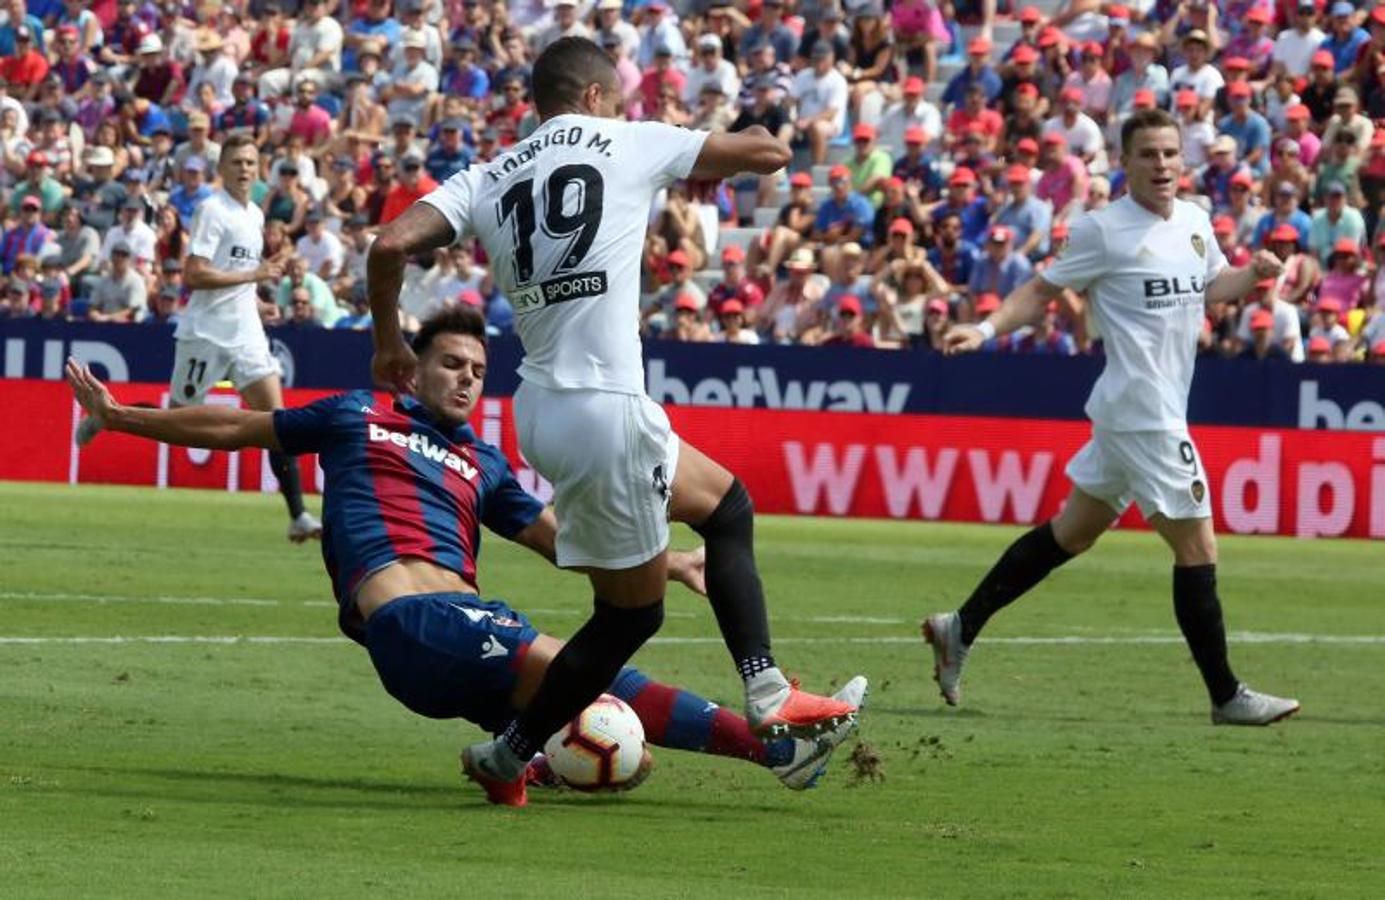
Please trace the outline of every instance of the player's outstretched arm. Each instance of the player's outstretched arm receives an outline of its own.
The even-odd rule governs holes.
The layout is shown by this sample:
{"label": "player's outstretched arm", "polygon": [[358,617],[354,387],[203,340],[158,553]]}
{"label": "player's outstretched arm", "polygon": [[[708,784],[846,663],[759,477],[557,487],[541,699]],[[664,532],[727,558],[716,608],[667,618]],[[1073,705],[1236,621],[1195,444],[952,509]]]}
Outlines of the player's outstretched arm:
{"label": "player's outstretched arm", "polygon": [[231,287],[248,283],[258,283],[264,281],[276,281],[282,276],[283,268],[279,262],[263,261],[256,269],[242,271],[215,269],[207,258],[195,255],[189,255],[186,262],[184,279],[188,287],[193,290],[204,290]]}
{"label": "player's outstretched arm", "polygon": [[405,266],[409,257],[448,246],[455,238],[453,228],[436,208],[424,202],[414,202],[404,213],[384,227],[370,247],[367,258],[367,293],[373,321],[374,353],[372,364],[373,375],[379,386],[397,393],[413,393],[417,360],[404,338],[399,318],[398,300],[402,285]]}
{"label": "player's outstretched arm", "polygon": [[946,334],[944,351],[948,356],[977,350],[988,340],[1011,332],[1025,325],[1036,322],[1041,318],[1048,303],[1062,294],[1062,289],[1048,282],[1040,275],[1036,275],[1009,294],[1002,303],[1001,307],[979,324],[960,324],[952,326]]}
{"label": "player's outstretched arm", "polygon": [[1252,292],[1257,282],[1267,278],[1275,278],[1281,275],[1284,269],[1282,261],[1269,251],[1259,250],[1247,265],[1239,268],[1227,268],[1220,272],[1207,286],[1205,293],[1205,303],[1216,304],[1239,300]]}
{"label": "player's outstretched arm", "polygon": [[277,452],[281,449],[274,431],[272,413],[213,404],[167,409],[128,407],[119,404],[87,366],[69,358],[66,367],[66,376],[77,400],[88,414],[98,420],[104,429],[132,434],[170,444],[211,449],[238,450],[254,446]]}
{"label": "player's outstretched arm", "polygon": [[696,180],[719,180],[744,172],[766,175],[774,173],[788,164],[791,158],[790,148],[762,126],[756,125],[739,132],[721,132],[709,134],[688,178]]}
{"label": "player's outstretched arm", "polygon": [[[556,565],[556,544],[557,522],[553,507],[546,507],[534,521],[511,537],[515,542],[532,550]],[[668,562],[668,581],[681,583],[697,594],[706,596],[705,575],[705,548],[700,546],[691,551],[670,551]]]}

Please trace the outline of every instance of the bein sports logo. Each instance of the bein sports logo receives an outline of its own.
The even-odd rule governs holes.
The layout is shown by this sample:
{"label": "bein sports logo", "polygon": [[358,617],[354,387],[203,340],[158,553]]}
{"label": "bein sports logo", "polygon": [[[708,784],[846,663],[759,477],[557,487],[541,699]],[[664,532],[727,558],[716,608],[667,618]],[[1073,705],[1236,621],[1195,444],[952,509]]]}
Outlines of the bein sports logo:
{"label": "bein sports logo", "polygon": [[368,423],[368,440],[372,443],[390,443],[398,447],[403,448],[461,474],[468,481],[474,480],[478,470],[461,457],[444,446],[436,445],[428,436],[416,433],[404,434],[374,423]]}

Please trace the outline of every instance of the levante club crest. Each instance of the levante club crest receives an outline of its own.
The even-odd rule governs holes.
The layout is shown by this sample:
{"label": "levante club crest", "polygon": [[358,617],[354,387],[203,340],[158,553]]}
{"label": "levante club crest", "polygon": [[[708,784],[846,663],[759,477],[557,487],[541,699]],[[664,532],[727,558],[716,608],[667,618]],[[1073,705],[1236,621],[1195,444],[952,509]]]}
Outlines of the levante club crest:
{"label": "levante club crest", "polygon": [[1205,258],[1206,246],[1202,236],[1194,233],[1191,237],[1191,243],[1194,250],[1200,258]]}

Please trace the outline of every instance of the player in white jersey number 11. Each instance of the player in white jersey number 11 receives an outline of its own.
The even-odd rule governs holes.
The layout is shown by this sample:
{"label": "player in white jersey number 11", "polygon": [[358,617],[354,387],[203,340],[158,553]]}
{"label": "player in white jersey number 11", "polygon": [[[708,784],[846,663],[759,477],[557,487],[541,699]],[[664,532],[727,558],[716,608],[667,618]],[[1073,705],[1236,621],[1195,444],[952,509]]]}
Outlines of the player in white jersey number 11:
{"label": "player in white jersey number 11", "polygon": [[769,625],[753,551],[753,507],[740,480],[673,433],[666,414],[645,395],[639,326],[640,254],[655,193],[678,179],[716,180],[744,171],[770,175],[789,162],[789,149],[762,128],[715,134],[621,119],[620,81],[610,58],[590,40],[565,37],[543,50],[531,76],[540,126],[495,159],[457,174],[381,231],[368,257],[368,290],[375,327],[374,377],[392,390],[410,391],[417,362],[400,332],[396,307],[407,257],[475,237],[485,249],[498,285],[512,303],[525,354],[514,404],[520,447],[529,463],[555,486],[557,564],[586,571],[594,588],[594,613],[554,660],[530,706],[496,739],[467,749],[463,766],[495,803],[522,803],[524,764],[557,728],[593,700],[662,622],[670,518],[690,524],[705,540],[707,593],[726,644],[745,683],[748,720],[757,733],[813,736],[853,720],[854,705],[800,691],[781,674],[770,653]]}
{"label": "player in white jersey number 11", "polygon": [[1259,279],[1277,276],[1283,267],[1276,257],[1262,250],[1244,268],[1228,268],[1203,210],[1175,197],[1182,168],[1180,126],[1165,111],[1150,110],[1135,113],[1122,127],[1122,161],[1128,184],[1127,196],[1074,222],[1068,248],[1054,264],[1016,290],[980,325],[956,325],[946,336],[947,353],[969,352],[1042,316],[1047,303],[1064,290],[1085,291],[1104,342],[1106,363],[1085,408],[1093,424],[1092,437],[1067,466],[1074,487],[1059,515],[1022,536],[1011,545],[958,611],[928,616],[922,630],[934,653],[935,677],[948,704],[959,703],[961,669],[972,643],[989,617],[1037,584],[1054,569],[1091,547],[1133,501],[1174,553],[1173,588],[1175,617],[1208,689],[1214,724],[1266,725],[1298,712],[1298,702],[1250,690],[1231,673],[1216,582],[1217,544],[1212,524],[1210,486],[1186,424],[1186,405],[1205,307],[1240,299],[1250,293]]}

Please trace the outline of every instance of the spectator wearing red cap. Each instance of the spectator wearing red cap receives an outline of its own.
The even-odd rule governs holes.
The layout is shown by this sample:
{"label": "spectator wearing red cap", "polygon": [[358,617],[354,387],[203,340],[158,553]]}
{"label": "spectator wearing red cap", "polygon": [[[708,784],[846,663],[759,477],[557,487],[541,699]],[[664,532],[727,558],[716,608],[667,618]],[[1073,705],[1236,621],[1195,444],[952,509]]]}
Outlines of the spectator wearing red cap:
{"label": "spectator wearing red cap", "polygon": [[830,334],[821,340],[821,344],[825,346],[831,345],[869,348],[874,346],[874,341],[866,329],[866,323],[860,298],[849,294],[839,298],[836,309],[835,324]]}
{"label": "spectator wearing red cap", "polygon": [[986,152],[993,152],[998,138],[1004,129],[1004,121],[999,112],[988,107],[984,89],[979,83],[973,83],[966,90],[963,102],[948,116],[944,144],[949,147],[959,145],[971,131],[982,135],[982,149]]}
{"label": "spectator wearing red cap", "polygon": [[1311,224],[1309,216],[1299,208],[1299,192],[1295,185],[1287,181],[1279,181],[1275,188],[1270,210],[1264,213],[1257,225],[1253,241],[1254,246],[1265,246],[1268,238],[1273,234],[1283,234],[1281,226],[1287,226],[1293,228],[1297,237],[1297,244],[1300,249],[1305,248]]}
{"label": "spectator wearing red cap", "polygon": [[1266,278],[1256,283],[1254,291],[1247,297],[1245,307],[1241,310],[1232,348],[1235,353],[1244,353],[1254,342],[1255,322],[1269,322],[1270,342],[1281,349],[1288,358],[1296,362],[1303,362],[1302,334],[1298,307],[1278,297],[1276,278]]}
{"label": "spectator wearing red cap", "polygon": [[1217,137],[1215,128],[1201,113],[1198,98],[1193,90],[1182,90],[1174,93],[1174,113],[1179,122],[1182,133],[1182,152],[1185,169],[1197,169],[1206,163],[1209,149]]}
{"label": "spectator wearing red cap", "polygon": [[[1312,299],[1312,293],[1318,283],[1321,270],[1317,257],[1301,247],[1297,231],[1292,225],[1282,224],[1274,227],[1265,237],[1263,246],[1278,257],[1285,267],[1278,285],[1279,297],[1298,307]],[[1256,238],[1252,235],[1252,245]]]}
{"label": "spectator wearing red cap", "polygon": [[907,186],[929,197],[937,196],[943,191],[944,185],[935,160],[926,150],[929,142],[927,133],[921,128],[914,127],[906,130],[903,143],[904,155],[895,160],[892,171],[894,176],[904,181]]}
{"label": "spectator wearing red cap", "polygon": [[1227,260],[1227,264],[1233,268],[1242,266],[1248,263],[1251,257],[1250,249],[1237,240],[1237,225],[1235,219],[1227,214],[1222,214],[1213,218],[1212,223],[1213,233],[1223,254]]}
{"label": "spectator wearing red cap", "polygon": [[715,342],[744,345],[757,345],[761,342],[759,335],[747,325],[746,308],[742,301],[733,298],[728,300],[718,308],[717,315],[718,330],[710,338]]}
{"label": "spectator wearing red cap", "polygon": [[1099,124],[1104,124],[1111,104],[1113,85],[1112,79],[1105,66],[1105,50],[1099,42],[1089,41],[1082,45],[1078,67],[1068,74],[1063,84],[1065,91],[1075,89],[1082,94],[1080,110]]}
{"label": "spectator wearing red cap", "polygon": [[936,79],[936,66],[940,48],[946,49],[951,40],[951,35],[938,3],[927,0],[896,0],[890,8],[890,23],[897,45],[897,52],[903,53],[907,69],[911,72],[921,72],[923,79],[930,82]]}
{"label": "spectator wearing red cap", "polygon": [[1031,277],[1033,268],[1029,260],[1015,251],[1015,234],[1005,225],[996,225],[990,229],[987,239],[972,269],[969,285],[970,292],[974,296],[984,293],[994,293],[1004,297]]}
{"label": "spectator wearing red cap", "polygon": [[1082,110],[1084,99],[1082,91],[1075,87],[1066,87],[1060,92],[1057,112],[1044,123],[1043,134],[1045,138],[1052,134],[1062,135],[1068,152],[1079,159],[1093,171],[1105,171],[1105,140],[1100,128],[1095,121]]}
{"label": "spectator wearing red cap", "polygon": [[676,249],[668,254],[665,263],[670,281],[657,295],[654,301],[645,307],[642,313],[642,320],[651,331],[658,333],[671,328],[675,319],[676,304],[685,298],[692,298],[695,312],[701,312],[707,305],[707,296],[700,286],[692,279],[693,267],[688,255],[682,249]]}
{"label": "spectator wearing red cap", "polygon": [[943,125],[941,115],[937,107],[925,99],[925,81],[917,76],[910,76],[903,81],[901,99],[890,104],[886,107],[880,119],[878,140],[885,146],[895,148],[903,147],[911,134],[922,133],[924,145],[931,145],[943,135]]}
{"label": "spectator wearing red cap", "polygon": [[50,162],[42,151],[32,149],[25,158],[25,178],[15,185],[10,197],[10,210],[15,214],[19,213],[21,200],[28,195],[36,196],[40,199],[45,216],[55,212],[62,206],[64,199],[64,191],[61,183],[53,177]]}
{"label": "spectator wearing red cap", "polygon": [[1068,153],[1066,140],[1060,132],[1054,131],[1045,134],[1041,142],[1040,165],[1043,171],[1036,187],[1036,197],[1050,203],[1054,211],[1053,220],[1063,221],[1083,207],[1087,198],[1089,177],[1086,165],[1078,158]]}
{"label": "spectator wearing red cap", "polygon": [[863,122],[855,125],[852,133],[854,154],[846,164],[851,173],[852,188],[867,198],[877,210],[884,199],[884,182],[893,175],[893,162],[888,151],[878,146],[876,142],[877,133],[875,127]]}
{"label": "spectator wearing red cap", "polygon": [[728,244],[720,253],[722,280],[711,289],[706,303],[714,316],[721,316],[725,303],[733,301],[739,304],[746,321],[753,321],[755,311],[764,301],[764,293],[761,287],[748,276],[745,263],[747,255],[740,245]]}
{"label": "spectator wearing red cap", "polygon": [[1130,67],[1115,77],[1112,89],[1111,107],[1119,115],[1128,114],[1134,106],[1136,92],[1143,89],[1153,91],[1156,105],[1162,107],[1166,104],[1169,93],[1169,77],[1167,69],[1157,62],[1161,48],[1158,40],[1152,32],[1145,32],[1135,38],[1129,45]]}
{"label": "spectator wearing red cap", "polygon": [[1332,54],[1324,50],[1320,50],[1312,54],[1307,84],[1300,88],[1298,92],[1301,100],[1309,109],[1316,129],[1320,131],[1333,113],[1333,105],[1336,98],[1339,85],[1336,76]]}
{"label": "spectator wearing red cap", "polygon": [[1251,85],[1242,79],[1228,85],[1226,92],[1231,111],[1219,121],[1218,126],[1222,134],[1231,136],[1236,142],[1239,159],[1259,175],[1263,175],[1269,167],[1270,154],[1271,128],[1265,117],[1251,108],[1252,90]]}
{"label": "spectator wearing red cap", "polygon": [[1316,0],[1295,0],[1291,6],[1291,27],[1282,29],[1276,39],[1272,58],[1275,65],[1282,68],[1295,78],[1300,78],[1309,74],[1312,59],[1319,50],[1326,35],[1318,26],[1318,12]]}
{"label": "spectator wearing red cap", "polygon": [[874,220],[875,210],[867,198],[853,190],[851,170],[846,166],[838,164],[829,171],[829,194],[818,207],[815,217],[812,235],[813,240],[827,247],[853,242],[859,243],[870,241],[869,230]]}
{"label": "spectator wearing red cap", "polygon": [[1307,361],[1319,364],[1330,364],[1334,362],[1332,342],[1326,336],[1318,336],[1310,339],[1307,345]]}
{"label": "spectator wearing red cap", "polygon": [[826,161],[828,144],[842,133],[845,126],[847,109],[849,102],[849,85],[842,73],[836,68],[831,47],[822,41],[813,48],[813,58],[810,65],[799,71],[792,84],[790,98],[796,106],[794,129],[796,139],[809,147],[813,163],[818,166]]}
{"label": "spectator wearing red cap", "polygon": [[1245,359],[1259,361],[1270,360],[1289,361],[1291,357],[1281,342],[1275,340],[1275,316],[1270,312],[1253,305],[1246,310],[1247,315],[1243,319],[1250,336],[1245,341],[1245,346],[1240,355]]}
{"label": "spectator wearing red cap", "polygon": [[660,339],[681,342],[701,343],[710,341],[712,337],[710,329],[700,317],[702,307],[697,298],[690,294],[684,293],[676,296],[673,301],[671,323],[659,332]]}
{"label": "spectator wearing red cap", "polygon": [[[1040,54],[1031,46],[1020,44],[1016,48],[1004,75],[1000,106],[1001,111],[1007,118],[1013,115],[1017,108],[1016,101],[1022,91],[1039,106],[1046,107],[1046,100],[1041,100],[1048,79],[1046,73],[1040,72],[1038,65]],[[1013,140],[1014,136],[1007,129],[1006,138]]]}
{"label": "spectator wearing red cap", "polygon": [[1019,147],[1026,141],[1033,146],[1033,153],[1037,157],[1039,140],[1042,134],[1044,122],[1044,103],[1039,88],[1033,84],[1025,83],[1017,86],[1007,97],[1009,111],[1005,118],[1004,136],[1009,145],[1011,155],[1022,152]]}
{"label": "spectator wearing red cap", "polygon": [[1349,360],[1352,344],[1352,337],[1340,319],[1347,309],[1336,297],[1324,297],[1319,300],[1313,314],[1309,337],[1310,341],[1315,338],[1324,338],[1329,340],[1335,361],[1345,362]]}
{"label": "spectator wearing red cap", "polygon": [[907,238],[903,246],[909,249],[908,256],[921,255],[921,251],[914,243],[915,233],[928,219],[916,198],[910,194],[903,179],[893,176],[885,181],[884,200],[876,215],[872,230],[874,247],[870,268],[871,272],[878,271],[881,263],[898,258],[899,243],[890,239],[901,233],[902,227]]}
{"label": "spectator wearing red cap", "polygon": [[1332,246],[1323,277],[1317,291],[1319,310],[1325,301],[1331,301],[1337,305],[1339,312],[1344,313],[1357,308],[1365,299],[1370,281],[1361,268],[1361,247],[1357,241],[1349,237],[1339,238]]}
{"label": "spectator wearing red cap", "polygon": [[1314,252],[1322,263],[1330,266],[1330,256],[1341,251],[1344,241],[1359,249],[1367,240],[1367,230],[1364,218],[1360,210],[1348,202],[1348,190],[1341,181],[1332,181],[1324,187],[1324,205],[1314,212],[1308,233],[1307,244],[1310,251]]}
{"label": "spectator wearing red cap", "polygon": [[931,215],[935,228],[945,214],[955,213],[961,217],[963,238],[975,245],[984,239],[989,223],[989,203],[986,197],[978,195],[978,179],[975,172],[965,167],[957,167],[949,177],[947,191],[944,201],[933,208]]}
{"label": "spectator wearing red cap", "polygon": [[951,78],[942,95],[942,101],[945,106],[958,107],[964,102],[968,90],[974,83],[982,86],[986,104],[994,102],[998,97],[1002,89],[1002,80],[988,62],[992,49],[990,40],[982,37],[972,38],[967,47],[967,66]]}
{"label": "spectator wearing red cap", "polygon": [[1306,105],[1296,102],[1286,107],[1284,111],[1285,124],[1284,131],[1284,139],[1292,140],[1298,144],[1300,162],[1310,170],[1315,167],[1319,158],[1322,144],[1320,137],[1311,130],[1310,123],[1311,113]]}
{"label": "spectator wearing red cap", "polygon": [[1015,249],[1018,254],[1035,262],[1049,253],[1048,236],[1052,221],[1052,206],[1033,195],[1034,172],[1027,166],[1016,164],[1006,168],[1005,177],[1006,199],[992,217],[992,224],[1007,227],[1014,234]]}

